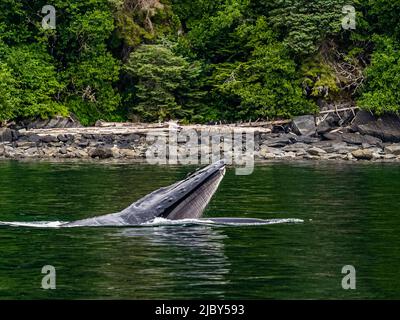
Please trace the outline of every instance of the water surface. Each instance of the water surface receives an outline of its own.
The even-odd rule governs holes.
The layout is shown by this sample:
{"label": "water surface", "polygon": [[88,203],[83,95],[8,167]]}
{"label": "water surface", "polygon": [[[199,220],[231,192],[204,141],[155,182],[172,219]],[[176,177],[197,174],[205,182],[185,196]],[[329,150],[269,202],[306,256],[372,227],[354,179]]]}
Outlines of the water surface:
{"label": "water surface", "polygon": [[[399,260],[400,230],[400,166],[395,164],[308,163],[259,164],[251,176],[234,176],[234,170],[228,170],[225,178],[206,212],[206,217],[248,217],[266,219],[302,218],[305,223],[239,227],[200,225],[161,225],[131,228],[98,228],[44,229],[0,226],[0,299],[70,298],[171,299],[237,299],[354,298],[400,298]],[[181,179],[195,167],[156,166],[132,164],[52,163],[1,161],[0,166],[0,221],[69,221],[119,211],[147,193]],[[57,270],[57,290],[41,290],[41,267],[52,264]],[[348,291],[341,288],[342,266],[354,265],[357,271],[357,289]]]}

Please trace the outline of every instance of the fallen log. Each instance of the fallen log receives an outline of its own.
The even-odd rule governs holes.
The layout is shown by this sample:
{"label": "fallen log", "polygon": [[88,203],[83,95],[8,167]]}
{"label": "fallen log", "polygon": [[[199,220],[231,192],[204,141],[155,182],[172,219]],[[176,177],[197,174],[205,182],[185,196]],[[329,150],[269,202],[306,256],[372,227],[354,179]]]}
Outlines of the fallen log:
{"label": "fallen log", "polygon": [[347,108],[336,109],[324,111],[319,112],[319,114],[324,114],[335,113],[347,111],[351,111],[355,112],[354,111],[359,109],[359,107],[351,107]]}

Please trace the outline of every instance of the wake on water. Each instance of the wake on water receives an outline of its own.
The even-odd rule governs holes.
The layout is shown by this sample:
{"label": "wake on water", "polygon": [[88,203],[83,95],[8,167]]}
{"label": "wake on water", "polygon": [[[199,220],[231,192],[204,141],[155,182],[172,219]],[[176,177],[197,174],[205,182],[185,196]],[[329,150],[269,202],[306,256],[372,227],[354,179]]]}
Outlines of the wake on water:
{"label": "wake on water", "polygon": [[[267,225],[278,224],[303,223],[305,220],[291,218],[287,219],[264,219],[242,218],[212,218],[194,219],[172,220],[161,218],[155,218],[155,219],[139,225],[129,226],[130,225],[122,226],[115,226],[124,228],[129,227],[152,227],[174,225],[204,225],[227,226],[252,226]],[[68,221],[48,221],[26,222],[6,222],[0,221],[0,226],[22,227],[31,228],[62,228]]]}

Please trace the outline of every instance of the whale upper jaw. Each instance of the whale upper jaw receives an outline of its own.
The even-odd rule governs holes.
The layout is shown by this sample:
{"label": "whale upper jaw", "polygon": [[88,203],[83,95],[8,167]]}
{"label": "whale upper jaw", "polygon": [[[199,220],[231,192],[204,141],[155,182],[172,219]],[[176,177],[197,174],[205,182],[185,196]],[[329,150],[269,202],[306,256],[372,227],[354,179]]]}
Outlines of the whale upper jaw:
{"label": "whale upper jaw", "polygon": [[183,219],[196,219],[201,217],[204,210],[212,198],[225,174],[225,161],[221,160],[195,172],[185,179],[170,186],[161,188],[147,195],[120,212],[92,218],[72,222],[65,225],[70,227],[79,226],[111,226],[138,225],[152,220],[158,217],[174,220]]}

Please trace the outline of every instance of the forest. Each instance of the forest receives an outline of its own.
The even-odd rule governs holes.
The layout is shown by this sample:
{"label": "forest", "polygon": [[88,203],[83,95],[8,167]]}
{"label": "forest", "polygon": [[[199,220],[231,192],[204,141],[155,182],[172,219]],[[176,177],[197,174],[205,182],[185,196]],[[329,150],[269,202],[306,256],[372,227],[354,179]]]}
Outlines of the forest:
{"label": "forest", "polygon": [[[57,115],[77,117],[83,125],[91,125],[100,119],[106,121],[133,121],[148,122],[178,120],[184,123],[196,123],[249,121],[291,118],[297,115],[317,113],[321,108],[332,105],[356,106],[378,114],[398,112],[400,108],[400,22],[400,0],[117,0],[0,0],[0,122],[18,121],[22,119],[48,118]],[[44,28],[42,7],[52,5],[56,11],[55,28]],[[355,10],[355,27],[343,28],[343,19],[347,19],[343,6],[353,6]]]}

